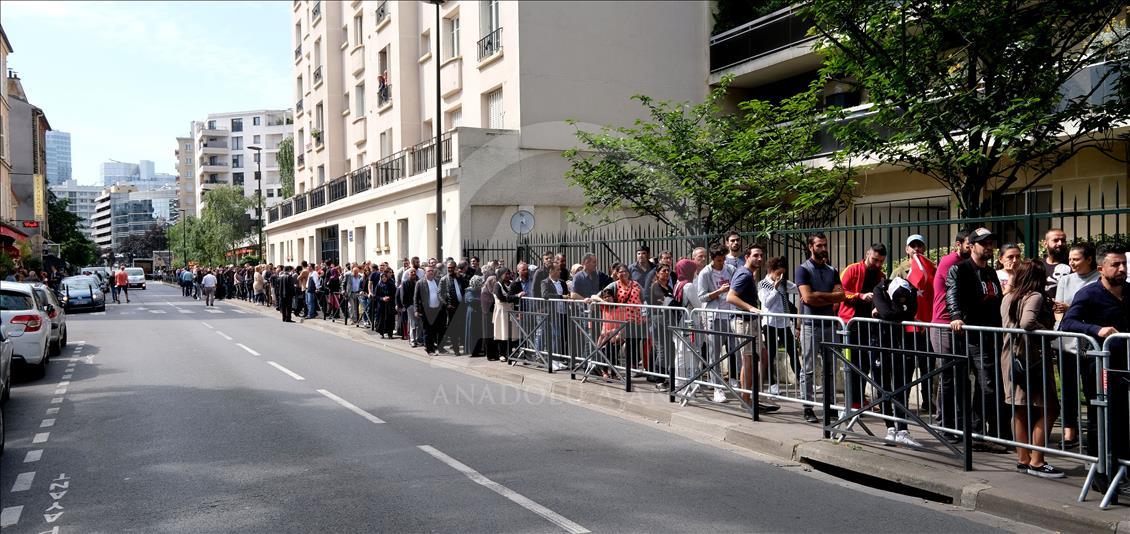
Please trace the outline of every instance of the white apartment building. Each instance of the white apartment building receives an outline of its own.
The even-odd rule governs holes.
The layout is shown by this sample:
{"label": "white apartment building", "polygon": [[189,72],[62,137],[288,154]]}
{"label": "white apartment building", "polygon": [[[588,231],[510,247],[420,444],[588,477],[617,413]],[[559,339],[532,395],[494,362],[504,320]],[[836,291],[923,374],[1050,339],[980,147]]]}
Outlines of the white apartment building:
{"label": "white apartment building", "polygon": [[98,186],[89,186],[79,185],[76,180],[71,179],[59,184],[50,185],[49,189],[55,194],[58,199],[67,201],[67,211],[76,214],[79,218],[79,228],[82,234],[93,241],[94,239],[92,224],[96,209],[97,200],[105,188]]}
{"label": "white apartment building", "polygon": [[[209,114],[206,120],[191,122],[191,130],[194,146],[193,175],[198,185],[194,189],[194,208],[196,217],[201,215],[207,191],[223,185],[233,185],[243,187],[246,197],[256,198],[258,185],[255,178],[259,153],[249,147],[256,146],[262,148],[262,186],[265,206],[274,205],[281,197],[281,189],[277,159],[278,144],[291,134],[293,118],[291,110],[255,110],[249,111]],[[184,157],[178,154],[178,161]]]}
{"label": "white apartment building", "polygon": [[626,125],[643,116],[643,108],[629,97],[643,93],[658,99],[700,101],[707,93],[709,2],[514,1],[449,1],[438,7],[421,2],[293,1],[295,115],[295,195],[267,211],[268,260],[277,264],[320,259],[389,261],[403,256],[436,254],[436,180],[434,136],[437,102],[436,68],[439,63],[443,166],[442,188],[443,256],[459,256],[464,239],[513,238],[509,218],[521,208],[536,216],[536,232],[563,229],[568,211],[582,204],[582,195],[564,182],[568,164],[560,152],[577,145],[575,128],[596,129],[603,124]]}

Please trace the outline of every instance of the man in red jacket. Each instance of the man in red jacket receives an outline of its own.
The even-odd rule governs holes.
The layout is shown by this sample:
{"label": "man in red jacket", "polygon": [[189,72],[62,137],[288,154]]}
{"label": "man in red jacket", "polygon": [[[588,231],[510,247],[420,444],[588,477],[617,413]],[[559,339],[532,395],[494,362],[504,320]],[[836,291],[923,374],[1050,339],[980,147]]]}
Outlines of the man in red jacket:
{"label": "man in red jacket", "polygon": [[[871,318],[873,309],[873,290],[885,277],[882,267],[886,258],[887,250],[885,245],[877,243],[871,245],[862,261],[849,265],[840,276],[845,296],[843,303],[839,306],[838,316],[846,322],[855,317]],[[864,346],[877,347],[879,339],[889,337],[891,332],[880,332],[880,326],[872,323],[853,323],[851,327],[852,343]],[[852,349],[852,359],[861,372],[871,374],[878,354],[874,351]],[[847,394],[853,407],[860,408],[867,381],[862,377],[854,377],[850,382]],[[882,383],[877,368],[874,375],[876,381]]]}

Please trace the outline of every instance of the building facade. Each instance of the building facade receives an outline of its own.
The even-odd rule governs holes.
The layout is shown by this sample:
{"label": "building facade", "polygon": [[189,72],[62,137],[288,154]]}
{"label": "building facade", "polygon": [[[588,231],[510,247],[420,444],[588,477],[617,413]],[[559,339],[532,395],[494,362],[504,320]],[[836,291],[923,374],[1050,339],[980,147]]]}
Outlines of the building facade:
{"label": "building facade", "polygon": [[17,72],[9,70],[6,80],[10,112],[9,119],[8,141],[11,152],[11,185],[15,204],[13,208],[14,219],[27,237],[34,256],[43,255],[44,235],[48,235],[47,205],[48,201],[46,175],[46,134],[51,128],[44,111],[30,102]]}
{"label": "building facade", "polygon": [[92,224],[94,241],[100,250],[116,252],[123,239],[131,235],[143,235],[156,225],[165,224],[176,208],[177,191],[172,188],[143,191],[131,184],[117,184],[104,189],[96,200]]}
{"label": "building facade", "polygon": [[71,142],[71,137],[70,133],[59,131],[49,131],[46,135],[46,176],[49,185],[62,184],[72,179]]}
{"label": "building facade", "polygon": [[564,229],[568,211],[584,203],[579,192],[567,186],[563,175],[569,167],[561,152],[576,145],[575,128],[595,129],[604,124],[629,125],[643,114],[630,97],[641,93],[665,100],[701,100],[707,92],[709,4],[693,2],[553,2],[450,1],[439,7],[421,2],[357,2],[300,0],[293,2],[295,114],[295,196],[268,210],[267,259],[278,264],[317,259],[386,261],[405,256],[438,254],[435,127],[437,119],[445,132],[440,146],[443,256],[459,256],[463,238],[513,238],[508,221],[519,208],[535,214],[538,232]]}
{"label": "building facade", "polygon": [[154,172],[154,162],[150,160],[142,160],[137,163],[130,163],[111,160],[101,164],[101,178],[104,188],[117,184],[129,184],[140,190],[153,190],[176,186],[177,176],[171,174]]}
{"label": "building facade", "polygon": [[[257,169],[261,167],[261,183],[265,206],[274,205],[281,197],[281,187],[277,157],[279,144],[291,134],[293,119],[291,110],[255,110],[251,111],[209,114],[206,120],[192,122],[193,148],[195,152],[193,173],[197,184],[194,197],[195,212],[198,217],[203,209],[207,191],[225,185],[241,187],[248,198],[255,199],[260,185],[255,178]],[[250,147],[260,147],[256,151]]]}
{"label": "building facade", "polygon": [[194,146],[194,141],[192,137],[177,137],[175,155],[177,163],[176,167],[177,171],[176,186],[178,203],[178,208],[186,213],[196,215],[196,193],[197,187],[194,172],[195,153]]}
{"label": "building facade", "polygon": [[60,184],[53,184],[49,186],[50,191],[55,194],[58,199],[67,201],[67,211],[76,214],[79,218],[79,228],[83,235],[89,239],[94,240],[93,230],[92,226],[98,199],[104,189],[100,186],[86,186],[80,185],[73,179]]}

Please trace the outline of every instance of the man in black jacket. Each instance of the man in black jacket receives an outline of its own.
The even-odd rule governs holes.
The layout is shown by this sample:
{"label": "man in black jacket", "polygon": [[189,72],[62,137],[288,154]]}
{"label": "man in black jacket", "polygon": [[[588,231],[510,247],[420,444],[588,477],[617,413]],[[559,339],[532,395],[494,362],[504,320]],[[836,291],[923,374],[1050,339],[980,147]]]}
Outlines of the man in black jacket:
{"label": "man in black jacket", "polygon": [[439,285],[435,278],[435,268],[429,265],[425,270],[425,278],[417,282],[415,289],[416,314],[423,322],[426,351],[428,355],[435,355],[437,346],[442,340],[446,316]]}
{"label": "man in black jacket", "polygon": [[297,294],[297,278],[291,266],[285,267],[283,275],[279,279],[279,304],[283,322],[294,322],[292,319],[292,311],[293,299]]}
{"label": "man in black jacket", "polygon": [[[946,272],[946,303],[951,319],[950,326],[955,335],[954,352],[968,356],[970,368],[976,376],[971,407],[972,431],[1011,440],[1010,416],[998,390],[999,378],[999,335],[975,332],[962,332],[963,326],[1000,327],[1002,323],[1000,309],[1003,292],[996,271],[992,268],[995,246],[995,237],[989,229],[981,227],[970,233],[968,238],[972,246],[971,257],[954,265]],[[956,395],[948,395],[947,384],[943,381],[941,399],[956,398]],[[957,427],[961,428],[964,414],[955,412]],[[1004,452],[1002,447],[983,445],[993,452]],[[946,405],[942,410],[954,408]]]}

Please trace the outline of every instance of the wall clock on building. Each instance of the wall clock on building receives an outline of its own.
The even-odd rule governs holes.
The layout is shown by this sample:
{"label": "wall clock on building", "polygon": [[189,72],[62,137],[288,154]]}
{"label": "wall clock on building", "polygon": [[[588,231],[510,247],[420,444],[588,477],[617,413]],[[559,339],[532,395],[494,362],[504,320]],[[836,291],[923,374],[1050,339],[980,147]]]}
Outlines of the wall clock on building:
{"label": "wall clock on building", "polygon": [[526,210],[519,210],[513,214],[510,221],[511,229],[517,234],[522,235],[530,233],[533,229],[535,224],[535,219],[532,213]]}

